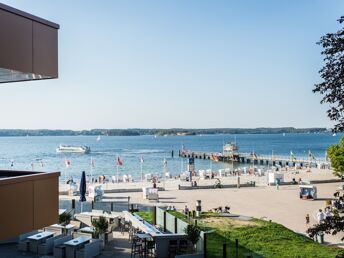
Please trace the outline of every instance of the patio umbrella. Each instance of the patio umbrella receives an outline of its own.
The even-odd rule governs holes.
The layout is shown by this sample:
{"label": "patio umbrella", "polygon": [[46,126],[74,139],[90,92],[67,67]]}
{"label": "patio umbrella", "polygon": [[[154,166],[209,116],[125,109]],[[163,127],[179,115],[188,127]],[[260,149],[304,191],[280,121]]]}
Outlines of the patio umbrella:
{"label": "patio umbrella", "polygon": [[85,171],[82,171],[82,174],[80,184],[80,200],[79,200],[81,203],[81,213],[82,211],[83,202],[87,201],[86,200],[86,196],[85,198],[86,192],[86,178]]}

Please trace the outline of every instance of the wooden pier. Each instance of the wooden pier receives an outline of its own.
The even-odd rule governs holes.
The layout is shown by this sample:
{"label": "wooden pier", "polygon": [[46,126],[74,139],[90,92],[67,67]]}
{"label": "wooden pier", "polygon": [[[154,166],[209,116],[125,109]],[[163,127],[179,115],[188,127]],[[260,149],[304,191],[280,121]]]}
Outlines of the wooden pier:
{"label": "wooden pier", "polygon": [[255,153],[244,153],[226,154],[214,152],[212,153],[208,152],[185,150],[179,150],[179,157],[190,158],[209,160],[212,160],[218,162],[232,162],[245,163],[254,165],[271,166],[279,166],[284,167],[286,166],[293,167],[297,165],[301,167],[313,167],[326,168],[330,167],[330,162],[324,159],[318,159],[296,158],[292,159],[292,158],[288,156],[269,155],[259,155]]}

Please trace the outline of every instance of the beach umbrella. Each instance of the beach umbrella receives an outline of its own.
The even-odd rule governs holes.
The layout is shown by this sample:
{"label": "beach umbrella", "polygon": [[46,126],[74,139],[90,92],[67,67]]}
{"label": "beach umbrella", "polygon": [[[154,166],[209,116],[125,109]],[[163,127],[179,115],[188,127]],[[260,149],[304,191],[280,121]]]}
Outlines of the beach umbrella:
{"label": "beach umbrella", "polygon": [[80,184],[80,200],[79,200],[81,203],[81,213],[82,211],[82,206],[84,201],[85,203],[86,199],[86,178],[85,171],[82,171],[82,174]]}

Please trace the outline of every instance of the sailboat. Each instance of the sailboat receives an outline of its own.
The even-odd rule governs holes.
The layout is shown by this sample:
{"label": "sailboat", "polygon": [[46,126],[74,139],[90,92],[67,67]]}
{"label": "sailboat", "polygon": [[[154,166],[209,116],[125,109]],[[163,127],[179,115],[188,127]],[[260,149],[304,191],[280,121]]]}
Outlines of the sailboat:
{"label": "sailboat", "polygon": [[336,135],[336,133],[332,133],[334,134],[331,136],[335,137]]}
{"label": "sailboat", "polygon": [[99,141],[101,140],[101,136],[99,134],[96,140]]}

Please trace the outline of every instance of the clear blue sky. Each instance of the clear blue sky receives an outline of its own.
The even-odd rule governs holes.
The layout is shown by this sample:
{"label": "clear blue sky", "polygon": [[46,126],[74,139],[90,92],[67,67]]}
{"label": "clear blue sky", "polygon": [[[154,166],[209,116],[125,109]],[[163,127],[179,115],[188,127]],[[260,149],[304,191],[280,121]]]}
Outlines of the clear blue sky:
{"label": "clear blue sky", "polygon": [[320,48],[316,43],[323,34],[335,31],[340,27],[336,20],[344,13],[344,1],[325,0],[243,1],[190,1],[128,1],[13,0],[1,2],[60,24],[59,39],[59,79],[53,80],[2,85],[0,89],[0,128],[43,128],[80,129],[103,128],[162,128],[181,127],[186,128],[286,126],[303,127],[328,127],[332,124],[326,116],[326,106],[320,104],[320,96],[312,93],[313,84],[320,81],[318,71],[323,65]]}

